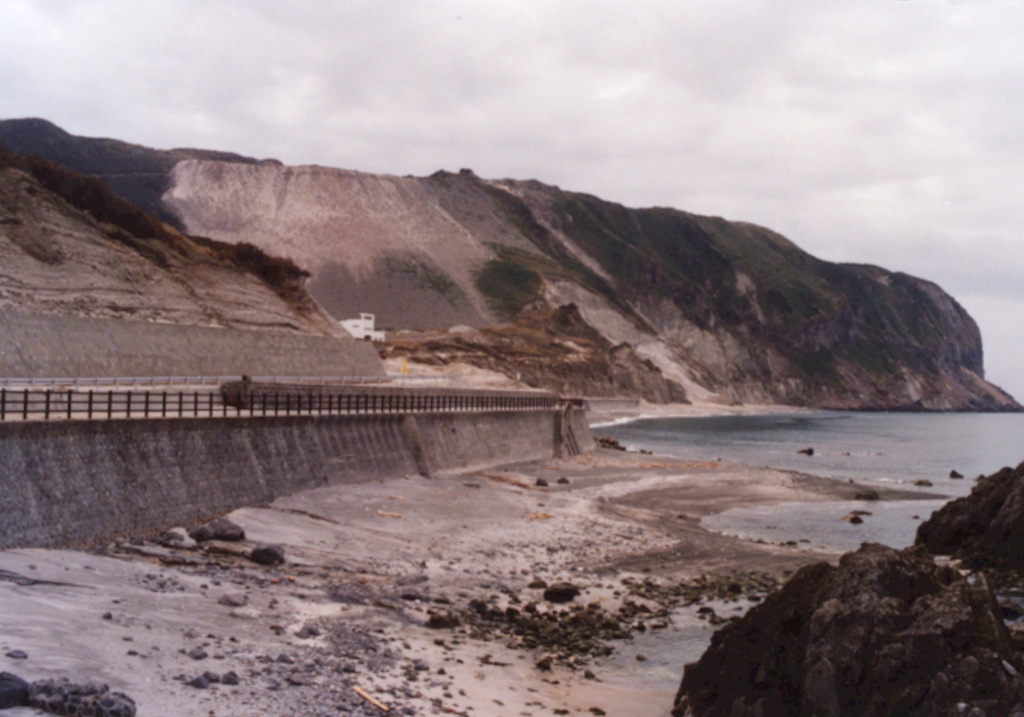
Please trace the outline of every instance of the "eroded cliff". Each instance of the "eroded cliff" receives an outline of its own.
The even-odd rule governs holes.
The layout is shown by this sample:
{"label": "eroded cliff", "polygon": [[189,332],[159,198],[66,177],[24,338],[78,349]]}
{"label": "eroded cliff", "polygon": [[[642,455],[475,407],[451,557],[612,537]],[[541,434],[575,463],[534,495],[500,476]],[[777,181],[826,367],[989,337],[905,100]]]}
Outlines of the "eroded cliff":
{"label": "eroded cliff", "polygon": [[104,184],[54,164],[0,151],[0,310],[96,317],[113,317],[191,325],[255,329],[276,328],[330,335],[338,334],[336,326],[302,289],[303,272],[289,262],[268,257],[253,247],[227,245],[186,237],[115,196]]}

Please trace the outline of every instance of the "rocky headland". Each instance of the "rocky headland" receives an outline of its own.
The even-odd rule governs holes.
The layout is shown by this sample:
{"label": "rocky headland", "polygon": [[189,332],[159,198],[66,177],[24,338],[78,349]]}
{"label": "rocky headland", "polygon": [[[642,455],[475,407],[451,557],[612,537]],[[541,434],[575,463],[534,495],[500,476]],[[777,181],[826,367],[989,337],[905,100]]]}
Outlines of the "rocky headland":
{"label": "rocky headland", "polygon": [[[615,351],[609,367],[630,379],[602,384],[586,347],[575,353],[556,326],[544,327],[547,339],[561,341],[571,360],[551,363],[561,371],[579,363],[579,375],[538,378],[529,355],[520,366],[506,360],[499,369],[547,386],[558,383],[669,402],[682,395],[695,402],[792,405],[844,409],[931,410],[1020,410],[1015,400],[985,380],[981,339],[976,323],[954,299],[931,282],[877,267],[823,262],[767,228],[664,208],[635,209],[534,181],[482,179],[469,170],[418,178],[377,175],[316,166],[300,167],[197,150],[155,150],[110,139],[75,137],[42,119],[0,121],[0,140],[18,152],[37,154],[111,183],[120,196],[175,224],[180,232],[233,245],[251,245],[273,257],[287,258],[309,275],[308,291],[338,319],[370,310],[387,330],[511,326],[522,332],[532,329],[532,319],[573,305],[584,323]],[[428,348],[410,350],[410,360],[427,353],[480,353],[445,335]]]}

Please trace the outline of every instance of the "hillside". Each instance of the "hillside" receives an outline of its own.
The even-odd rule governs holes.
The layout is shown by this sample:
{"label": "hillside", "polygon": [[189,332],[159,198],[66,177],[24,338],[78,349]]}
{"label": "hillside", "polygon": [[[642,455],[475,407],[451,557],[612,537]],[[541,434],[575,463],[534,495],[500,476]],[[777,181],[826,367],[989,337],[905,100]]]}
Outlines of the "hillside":
{"label": "hillside", "polygon": [[44,160],[0,151],[0,309],[47,314],[127,318],[192,325],[255,329],[274,328],[332,335],[338,330],[301,288],[306,275],[290,261],[269,257],[253,246],[227,244],[186,236],[152,218],[117,196],[102,182]]}
{"label": "hillside", "polygon": [[[423,329],[465,324],[477,327],[516,323],[522,326],[570,304],[600,340],[587,356],[616,349],[641,371],[659,372],[677,387],[646,394],[661,401],[685,393],[691,400],[802,405],[833,408],[917,410],[1017,410],[1014,400],[984,380],[982,343],[976,324],[957,302],[931,282],[871,266],[835,264],[818,260],[778,234],[759,226],[665,208],[634,209],[534,181],[485,180],[466,170],[421,178],[378,175],[315,166],[287,168],[278,162],[214,156],[194,150],[147,150],[111,140],[76,138],[40,120],[0,121],[0,140],[22,151],[46,154],[54,146],[84,169],[107,166],[104,152],[114,153],[127,189],[115,187],[127,197],[144,189],[149,203],[162,186],[161,208],[189,233],[229,243],[251,243],[271,255],[287,257],[310,274],[309,292],[338,319],[371,310],[385,329]],[[426,351],[403,347],[413,358],[442,354],[514,372],[515,361],[452,336]],[[570,338],[549,327],[543,332],[558,340]],[[609,385],[606,393],[630,393],[630,388]],[[132,151],[146,158],[134,170]]]}

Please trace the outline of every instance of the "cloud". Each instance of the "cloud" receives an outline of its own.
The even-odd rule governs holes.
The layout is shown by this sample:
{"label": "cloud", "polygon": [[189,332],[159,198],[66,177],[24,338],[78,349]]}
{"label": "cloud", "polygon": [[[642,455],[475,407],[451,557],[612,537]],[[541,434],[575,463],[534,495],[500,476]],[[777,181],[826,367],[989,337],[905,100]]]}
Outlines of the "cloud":
{"label": "cloud", "polygon": [[[583,0],[430,0],[308,0],[288,5],[274,0],[129,2],[122,0],[10,0],[0,31],[0,117],[43,116],[78,134],[112,136],[157,147],[200,146],[283,160],[405,175],[470,167],[483,176],[534,178],[634,206],[670,206],[768,225],[824,259],[873,263],[931,278],[988,306],[1007,301],[1024,310],[1018,228],[1024,221],[1018,168],[1024,165],[1024,96],[1018,90],[1024,47],[1019,38],[1024,2],[982,2],[694,0],[688,2]],[[1024,334],[990,323],[1007,312],[986,311],[982,326],[990,357],[1013,355]]]}

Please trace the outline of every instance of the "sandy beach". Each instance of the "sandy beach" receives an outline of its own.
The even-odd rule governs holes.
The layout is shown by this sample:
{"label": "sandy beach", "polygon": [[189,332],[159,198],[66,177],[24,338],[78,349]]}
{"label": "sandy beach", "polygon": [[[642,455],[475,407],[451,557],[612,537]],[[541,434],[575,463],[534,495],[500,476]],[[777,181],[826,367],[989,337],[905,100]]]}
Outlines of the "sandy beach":
{"label": "sandy beach", "polygon": [[[742,612],[797,566],[828,557],[789,545],[755,543],[706,532],[699,518],[736,506],[782,502],[850,499],[859,486],[793,473],[600,449],[591,454],[470,474],[404,478],[323,488],[279,499],[270,507],[241,509],[227,516],[247,533],[244,543],[210,542],[186,550],[160,540],[121,542],[85,551],[19,550],[0,553],[0,656],[21,649],[28,659],[3,658],[2,668],[32,680],[53,677],[102,681],[136,699],[140,715],[368,714],[550,715],[557,714],[666,715],[685,661],[695,659],[715,624]],[[259,542],[283,545],[287,563],[270,568],[249,561],[245,553]],[[575,585],[581,593],[564,605],[545,600],[543,585]],[[188,684],[203,673],[238,675],[239,685],[195,687]],[[9,714],[37,714],[23,707]]]}

